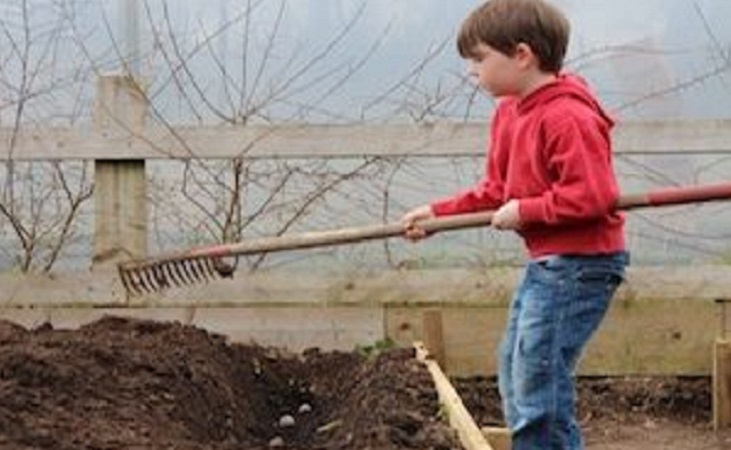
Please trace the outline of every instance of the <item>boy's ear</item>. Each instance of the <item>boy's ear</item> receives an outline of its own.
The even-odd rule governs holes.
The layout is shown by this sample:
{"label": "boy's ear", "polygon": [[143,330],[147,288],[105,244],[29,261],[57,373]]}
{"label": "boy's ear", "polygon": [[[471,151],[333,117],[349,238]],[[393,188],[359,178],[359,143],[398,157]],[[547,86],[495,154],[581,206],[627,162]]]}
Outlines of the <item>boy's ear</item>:
{"label": "boy's ear", "polygon": [[515,46],[514,58],[523,65],[527,66],[535,61],[535,54],[530,46],[527,43],[521,42]]}

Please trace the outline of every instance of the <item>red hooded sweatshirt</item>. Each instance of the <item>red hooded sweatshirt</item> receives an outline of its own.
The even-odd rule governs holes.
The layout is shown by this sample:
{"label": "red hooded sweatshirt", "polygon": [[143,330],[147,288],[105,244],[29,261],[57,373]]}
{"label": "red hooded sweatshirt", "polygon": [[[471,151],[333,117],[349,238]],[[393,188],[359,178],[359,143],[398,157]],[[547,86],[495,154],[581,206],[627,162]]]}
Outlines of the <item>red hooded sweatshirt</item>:
{"label": "red hooded sweatshirt", "polygon": [[578,76],[563,74],[555,81],[538,89],[522,99],[510,97],[501,99],[492,122],[485,178],[472,188],[447,199],[435,202],[431,206],[437,216],[496,209],[509,200],[518,199],[521,224],[519,232],[524,239],[531,258],[560,254],[606,254],[624,250],[624,217],[612,209],[620,191],[613,171],[610,132],[614,123]]}

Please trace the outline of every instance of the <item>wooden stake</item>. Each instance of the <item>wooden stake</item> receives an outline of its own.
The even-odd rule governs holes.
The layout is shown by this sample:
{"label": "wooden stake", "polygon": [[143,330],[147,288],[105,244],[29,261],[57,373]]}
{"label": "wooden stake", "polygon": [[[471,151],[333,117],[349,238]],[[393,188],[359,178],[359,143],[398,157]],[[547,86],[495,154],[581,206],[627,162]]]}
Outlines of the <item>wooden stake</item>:
{"label": "wooden stake", "polygon": [[713,419],[714,429],[717,431],[727,428],[731,425],[731,342],[723,339],[717,339],[715,343],[714,350],[713,385]]}
{"label": "wooden stake", "polygon": [[460,441],[466,450],[495,450],[490,445],[470,414],[465,407],[455,389],[450,382],[437,363],[429,355],[423,343],[415,343],[414,346],[417,354],[417,358],[424,363],[432,376],[439,396],[440,402],[444,408],[448,416],[450,426],[456,430]]}
{"label": "wooden stake", "polygon": [[444,342],[442,312],[438,309],[426,309],[422,315],[423,337],[423,343],[431,358],[437,362],[442,371],[447,372],[445,346]]}

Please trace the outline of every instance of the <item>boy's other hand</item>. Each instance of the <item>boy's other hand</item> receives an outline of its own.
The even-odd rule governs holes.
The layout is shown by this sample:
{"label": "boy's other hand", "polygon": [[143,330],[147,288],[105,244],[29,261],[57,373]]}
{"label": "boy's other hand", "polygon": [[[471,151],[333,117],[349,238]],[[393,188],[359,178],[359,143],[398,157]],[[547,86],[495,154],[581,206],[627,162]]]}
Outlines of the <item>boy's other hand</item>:
{"label": "boy's other hand", "polygon": [[418,241],[427,237],[428,235],[426,231],[418,225],[419,221],[435,218],[436,217],[430,205],[426,204],[418,207],[411,210],[402,216],[400,222],[404,228],[404,237],[411,241]]}
{"label": "boy's other hand", "polygon": [[519,204],[518,200],[510,200],[499,208],[494,214],[491,223],[493,227],[499,230],[516,230],[520,228],[520,221]]}

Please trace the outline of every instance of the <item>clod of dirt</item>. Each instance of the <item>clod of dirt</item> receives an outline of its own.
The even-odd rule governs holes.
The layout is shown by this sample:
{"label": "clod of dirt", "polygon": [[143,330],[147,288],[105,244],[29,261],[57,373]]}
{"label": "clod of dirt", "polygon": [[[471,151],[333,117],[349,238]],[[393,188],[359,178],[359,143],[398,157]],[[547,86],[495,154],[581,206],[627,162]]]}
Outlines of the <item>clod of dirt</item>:
{"label": "clod of dirt", "polygon": [[[27,449],[171,448],[180,449],[344,449],[461,449],[453,430],[442,420],[437,396],[431,377],[410,349],[386,350],[373,357],[355,352],[323,352],[313,349],[296,356],[277,349],[230,343],[224,336],[180,324],[114,317],[107,317],[75,330],[55,330],[48,325],[32,330],[0,320],[0,448]],[[283,427],[282,418],[291,417]]]}

